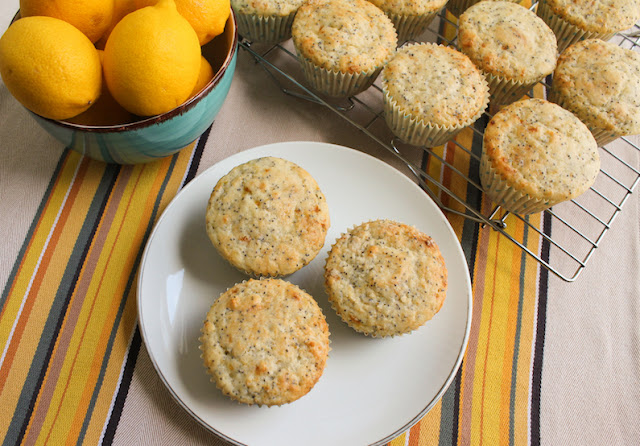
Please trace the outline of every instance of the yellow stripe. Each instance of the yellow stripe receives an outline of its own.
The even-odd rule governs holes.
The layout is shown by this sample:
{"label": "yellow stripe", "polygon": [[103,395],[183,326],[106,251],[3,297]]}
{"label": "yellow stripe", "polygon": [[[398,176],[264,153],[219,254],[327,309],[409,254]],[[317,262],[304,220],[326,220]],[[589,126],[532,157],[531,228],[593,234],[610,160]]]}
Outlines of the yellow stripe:
{"label": "yellow stripe", "polygon": [[418,439],[421,446],[433,445],[437,445],[439,441],[441,411],[441,401],[439,401],[427,414],[420,422],[420,431]]}

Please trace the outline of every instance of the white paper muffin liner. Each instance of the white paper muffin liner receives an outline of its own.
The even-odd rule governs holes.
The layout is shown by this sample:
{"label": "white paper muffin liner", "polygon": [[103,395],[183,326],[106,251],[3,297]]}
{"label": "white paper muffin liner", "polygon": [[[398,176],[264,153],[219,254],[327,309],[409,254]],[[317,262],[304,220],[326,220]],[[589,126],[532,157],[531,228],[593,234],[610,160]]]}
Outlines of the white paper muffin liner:
{"label": "white paper muffin liner", "polygon": [[284,16],[264,16],[252,14],[242,14],[236,12],[238,31],[240,35],[249,40],[256,43],[260,43],[275,44],[291,38],[291,27],[295,16],[296,10],[288,15]]}
{"label": "white paper muffin liner", "polygon": [[439,9],[430,13],[417,15],[396,14],[388,13],[389,17],[393,23],[398,35],[398,45],[401,45],[403,42],[414,39],[422,34],[427,28],[437,15]]}
{"label": "white paper muffin liner", "polygon": [[467,9],[474,4],[479,2],[479,0],[449,0],[446,5],[446,9],[454,15],[458,17]]}
{"label": "white paper muffin liner", "polygon": [[530,89],[538,83],[541,79],[537,79],[530,81],[518,81],[512,80],[483,71],[484,74],[489,86],[491,107],[507,105],[518,100],[528,93]]}
{"label": "white paper muffin liner", "polygon": [[617,33],[603,33],[590,31],[586,31],[572,24],[555,14],[545,0],[540,0],[537,7],[536,13],[553,31],[556,36],[558,47],[558,52],[561,53],[570,45],[584,39],[596,38],[607,41]]}
{"label": "white paper muffin liner", "polygon": [[357,73],[343,73],[339,71],[329,70],[318,66],[303,56],[298,53],[298,59],[303,71],[305,78],[312,88],[321,93],[327,96],[336,97],[346,97],[358,94],[371,86],[376,79],[382,69],[382,65],[373,70]]}
{"label": "white paper muffin liner", "polygon": [[424,121],[407,113],[400,107],[395,99],[388,93],[383,84],[384,100],[384,112],[385,120],[388,126],[395,135],[406,143],[417,146],[432,147],[436,147],[444,144],[465,128],[473,124],[484,112],[489,102],[489,89],[485,93],[485,99],[482,106],[479,111],[465,122],[457,125],[449,126],[442,126]]}
{"label": "white paper muffin liner", "polygon": [[547,200],[543,200],[535,198],[514,188],[505,181],[492,166],[484,152],[483,152],[480,162],[480,178],[485,194],[495,203],[501,206],[506,210],[516,214],[528,214],[537,213],[549,208],[557,203]]}
{"label": "white paper muffin liner", "polygon": [[606,129],[595,126],[591,123],[586,122],[581,118],[580,114],[575,112],[573,109],[569,108],[565,101],[563,96],[554,89],[552,83],[549,93],[548,99],[553,102],[576,115],[587,127],[594,137],[598,146],[601,147],[610,143],[622,136],[626,136],[624,133],[615,131],[615,129]]}

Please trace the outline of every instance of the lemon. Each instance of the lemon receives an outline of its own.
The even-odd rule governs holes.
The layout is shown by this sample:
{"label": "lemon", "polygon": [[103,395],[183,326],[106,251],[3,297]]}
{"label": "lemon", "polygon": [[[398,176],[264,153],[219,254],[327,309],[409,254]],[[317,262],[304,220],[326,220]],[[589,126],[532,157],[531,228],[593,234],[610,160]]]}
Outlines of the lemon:
{"label": "lemon", "polygon": [[[72,123],[93,126],[109,126],[129,123],[135,120],[134,116],[123,108],[112,96],[106,86],[106,82],[103,82],[100,96],[92,106],[83,113],[65,120]],[[103,59],[103,50],[98,50],[101,62]]]}
{"label": "lemon", "polygon": [[111,21],[114,9],[114,0],[20,0],[20,13],[22,17],[37,16],[45,16],[54,17],[65,21],[73,25],[85,34],[92,42],[96,42],[105,32]]}
{"label": "lemon", "polygon": [[[228,18],[230,14],[230,0],[175,0],[175,2],[178,12],[187,19],[198,35],[200,45],[204,45],[223,32]],[[136,9],[146,6],[155,4],[157,0],[135,0]]]}
{"label": "lemon", "polygon": [[36,16],[19,19],[11,25],[0,39],[0,75],[11,94],[28,109],[37,114],[52,119],[65,119],[80,114],[91,106],[100,94],[102,80],[101,67],[98,52],[88,38],[75,27],[64,21],[52,17]]}
{"label": "lemon", "polygon": [[104,74],[108,89],[118,103],[131,113],[142,116],[151,116],[166,112],[176,107],[188,99],[196,83],[200,69],[201,57],[199,42],[194,30],[189,24],[177,11],[173,0],[160,0],[156,5],[142,8],[127,15],[115,26],[108,39],[104,51]]}
{"label": "lemon", "polygon": [[105,31],[98,41],[95,42],[97,48],[103,49],[110,34],[113,29],[118,22],[125,16],[136,9],[135,5],[133,0],[113,0],[114,8],[112,18],[110,23],[107,27]]}
{"label": "lemon", "polygon": [[198,79],[194,88],[191,93],[190,98],[198,94],[209,82],[214,76],[214,72],[212,67],[206,58],[202,55]]}

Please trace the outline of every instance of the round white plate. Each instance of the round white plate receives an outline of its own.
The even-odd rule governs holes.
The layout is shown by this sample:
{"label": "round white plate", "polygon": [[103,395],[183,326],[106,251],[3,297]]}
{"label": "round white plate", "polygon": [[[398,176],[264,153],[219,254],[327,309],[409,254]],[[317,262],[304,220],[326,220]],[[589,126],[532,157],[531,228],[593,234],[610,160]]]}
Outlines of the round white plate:
{"label": "round white plate", "polygon": [[[316,142],[289,142],[261,146],[234,155],[209,168],[184,187],[164,211],[148,241],[140,267],[137,300],[141,333],[157,372],[177,401],[204,426],[234,444],[261,445],[357,445],[384,444],[419,421],[440,398],[458,371],[467,342],[471,319],[471,286],[468,268],[460,245],[446,218],[424,191],[398,171],[378,159],[349,148]],[[322,377],[309,393],[291,404],[271,408],[242,405],[227,398],[210,381],[201,362],[198,337],[206,314],[213,301],[228,288],[248,278],[225,262],[211,245],[205,230],[205,211],[211,191],[219,179],[237,165],[262,156],[275,156],[290,160],[307,170],[317,181],[329,204],[331,223],[323,250],[310,264],[287,278],[314,296],[326,315],[331,334],[331,352]],[[329,305],[323,287],[323,268],[328,250],[339,235],[356,224],[377,218],[386,218],[413,225],[433,237],[442,251],[448,271],[449,285],[442,311],[417,331],[400,337],[377,339],[358,334],[343,323]]]}

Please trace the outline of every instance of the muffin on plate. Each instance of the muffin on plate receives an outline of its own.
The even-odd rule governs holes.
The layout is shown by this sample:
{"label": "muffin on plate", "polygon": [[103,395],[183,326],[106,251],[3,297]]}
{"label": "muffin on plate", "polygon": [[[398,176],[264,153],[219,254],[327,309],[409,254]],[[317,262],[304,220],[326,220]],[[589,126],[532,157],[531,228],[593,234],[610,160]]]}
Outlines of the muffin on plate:
{"label": "muffin on plate", "polygon": [[330,348],[329,331],[324,315],[315,300],[307,293],[295,285],[280,279],[269,278],[260,280],[253,279],[237,284],[222,294],[213,304],[207,314],[200,335],[202,357],[205,368],[211,379],[224,394],[242,404],[273,406],[290,403],[302,397],[312,389],[323,374]]}
{"label": "muffin on plate", "polygon": [[535,13],[518,4],[505,1],[483,1],[468,8],[460,17],[458,33],[458,44],[461,51],[465,54],[485,73],[491,92],[491,106],[504,105],[519,99],[544,77],[552,73],[556,65],[557,55],[557,45],[553,32]]}
{"label": "muffin on plate", "polygon": [[414,39],[422,34],[447,2],[447,0],[368,0],[386,13],[390,17],[397,31],[399,43]]}
{"label": "muffin on plate", "polygon": [[412,145],[434,147],[442,144],[453,137],[461,130],[476,121],[486,109],[489,99],[489,92],[487,82],[482,74],[469,58],[455,49],[431,43],[408,44],[398,49],[397,53],[384,67],[381,75],[384,98],[385,120],[394,134],[404,141]]}
{"label": "muffin on plate", "polygon": [[559,52],[563,52],[568,46],[580,40],[591,38],[598,38],[607,41],[617,33],[632,28],[640,19],[640,3],[636,0],[540,0],[537,7],[537,13],[550,27],[554,32],[557,38]]}
{"label": "muffin on plate", "polygon": [[485,129],[480,166],[480,179],[485,192],[492,201],[513,213],[528,214],[542,211],[561,202],[575,198],[589,189],[594,182],[599,171],[600,161],[597,144],[590,131],[576,116],[554,103],[534,98],[515,102],[505,107],[492,118]]}
{"label": "muffin on plate", "polygon": [[254,42],[275,44],[291,38],[291,27],[298,8],[306,0],[231,0],[231,6],[236,14],[239,34],[245,38]]}
{"label": "muffin on plate", "polygon": [[432,238],[411,226],[390,220],[381,219],[360,224],[343,234],[331,248],[325,266],[325,285],[331,305],[344,322],[358,332],[375,337],[397,336],[417,329],[431,319],[441,308],[446,297],[447,281],[447,270],[438,246]]}
{"label": "muffin on plate", "polygon": [[253,276],[277,276],[291,274],[309,263],[322,248],[330,222],[328,206],[326,200],[315,179],[304,169],[290,161],[275,157],[263,157],[246,162],[234,168],[217,182],[213,190],[206,209],[206,230],[211,241],[221,255],[235,267]]}
{"label": "muffin on plate", "polygon": [[622,136],[640,134],[640,54],[632,50],[623,48],[615,44],[596,39],[586,39],[572,45],[563,52],[558,61],[549,93],[549,99],[575,114],[591,131],[600,147]]}
{"label": "muffin on plate", "polygon": [[297,55],[306,79],[313,88],[324,95],[335,97],[345,97],[359,93],[368,88],[375,80],[383,66],[394,53],[397,45],[397,34],[392,22],[382,10],[366,0],[309,0],[300,7],[292,25],[292,36]]}

